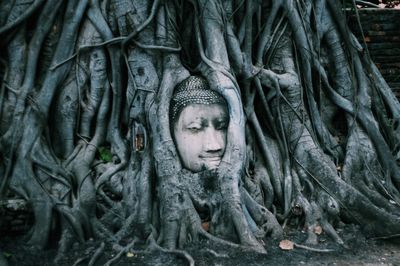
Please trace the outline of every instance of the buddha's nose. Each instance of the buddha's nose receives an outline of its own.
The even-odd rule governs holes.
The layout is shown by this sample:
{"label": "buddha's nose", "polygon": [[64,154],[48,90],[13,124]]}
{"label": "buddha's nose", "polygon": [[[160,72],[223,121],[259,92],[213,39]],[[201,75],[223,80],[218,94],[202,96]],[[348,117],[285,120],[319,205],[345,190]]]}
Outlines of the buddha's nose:
{"label": "buddha's nose", "polygon": [[204,147],[205,151],[209,153],[218,153],[224,150],[225,142],[224,138],[223,133],[210,127],[206,130],[204,138],[205,138],[205,142]]}

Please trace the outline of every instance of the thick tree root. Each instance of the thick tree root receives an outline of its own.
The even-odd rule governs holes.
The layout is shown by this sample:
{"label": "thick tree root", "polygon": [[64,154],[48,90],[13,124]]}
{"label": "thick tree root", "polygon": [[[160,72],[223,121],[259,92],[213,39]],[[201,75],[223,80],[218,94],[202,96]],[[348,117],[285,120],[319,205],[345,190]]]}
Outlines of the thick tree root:
{"label": "thick tree root", "polygon": [[[120,248],[108,265],[116,264],[125,253],[159,251],[176,255],[193,265],[193,258],[184,250],[188,243],[204,238],[214,244],[265,253],[264,238],[281,239],[289,219],[296,219],[307,233],[306,244],[317,245],[321,230],[340,245],[345,245],[334,227],[341,220],[359,223],[369,235],[384,239],[399,236],[400,200],[399,135],[400,105],[362,47],[347,29],[339,2],[331,0],[224,1],[220,0],[163,1],[135,0],[35,1],[19,1],[1,4],[9,16],[0,20],[1,47],[7,52],[0,56],[0,171],[1,179],[0,198],[10,190],[31,204],[35,220],[27,243],[44,248],[53,232],[60,232],[58,260],[75,243],[95,237]],[[170,102],[176,86],[191,75],[203,75],[212,89],[225,99],[229,114],[224,155],[218,169],[193,173],[183,168],[171,131]],[[105,243],[90,255],[75,262],[97,264]],[[331,251],[296,244],[300,248],[321,252]],[[216,258],[225,256],[209,250]]]}

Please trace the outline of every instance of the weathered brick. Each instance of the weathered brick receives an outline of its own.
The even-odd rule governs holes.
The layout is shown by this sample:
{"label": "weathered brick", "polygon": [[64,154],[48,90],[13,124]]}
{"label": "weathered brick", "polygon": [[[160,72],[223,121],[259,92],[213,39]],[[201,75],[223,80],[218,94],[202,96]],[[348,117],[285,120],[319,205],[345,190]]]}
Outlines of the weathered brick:
{"label": "weathered brick", "polygon": [[[400,10],[390,9],[359,9],[359,17],[364,34],[365,39],[364,40],[367,46],[372,59],[380,70],[383,76],[398,98],[400,98],[400,32],[399,28],[400,16]],[[348,14],[348,24],[359,40],[363,44],[361,32],[357,22],[356,14]]]}

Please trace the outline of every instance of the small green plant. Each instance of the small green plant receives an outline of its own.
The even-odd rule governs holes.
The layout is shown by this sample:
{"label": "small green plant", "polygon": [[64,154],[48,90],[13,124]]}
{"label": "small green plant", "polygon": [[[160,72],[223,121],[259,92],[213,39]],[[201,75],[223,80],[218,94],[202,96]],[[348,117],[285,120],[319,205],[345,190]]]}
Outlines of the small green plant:
{"label": "small green plant", "polygon": [[12,254],[7,252],[3,252],[3,256],[6,258],[8,258],[12,257]]}
{"label": "small green plant", "polygon": [[101,147],[98,149],[99,153],[100,159],[106,162],[111,162],[112,160],[112,154],[110,150],[108,148],[104,147]]}

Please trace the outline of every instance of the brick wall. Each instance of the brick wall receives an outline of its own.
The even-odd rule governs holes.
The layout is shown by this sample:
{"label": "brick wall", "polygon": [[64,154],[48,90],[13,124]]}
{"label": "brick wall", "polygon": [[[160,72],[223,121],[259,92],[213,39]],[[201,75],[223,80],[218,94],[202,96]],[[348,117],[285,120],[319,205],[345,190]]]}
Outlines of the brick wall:
{"label": "brick wall", "polygon": [[[365,41],[372,59],[380,70],[383,76],[399,99],[400,97],[400,10],[390,9],[360,9],[359,14],[361,23],[364,33]],[[349,25],[362,44],[362,37],[354,15],[350,15],[348,21]]]}

